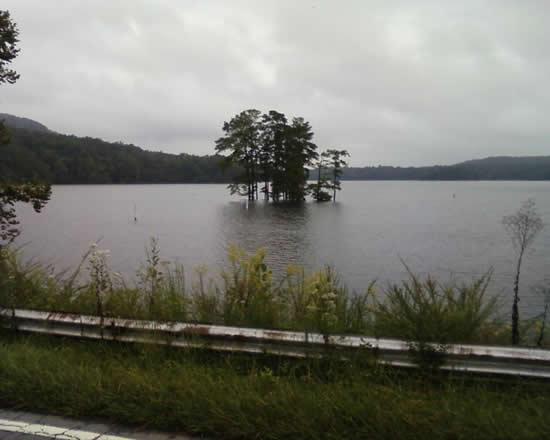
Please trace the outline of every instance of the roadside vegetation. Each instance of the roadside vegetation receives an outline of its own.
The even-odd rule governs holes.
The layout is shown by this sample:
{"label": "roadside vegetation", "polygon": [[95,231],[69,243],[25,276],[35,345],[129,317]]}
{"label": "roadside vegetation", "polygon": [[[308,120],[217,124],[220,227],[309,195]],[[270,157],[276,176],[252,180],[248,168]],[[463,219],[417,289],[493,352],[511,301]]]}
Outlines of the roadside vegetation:
{"label": "roadside vegetation", "polygon": [[[512,311],[512,344],[518,344],[520,339],[519,330],[519,309],[518,304],[520,299],[519,294],[520,277],[522,262],[524,256],[526,252],[533,243],[536,237],[543,228],[544,224],[541,217],[537,213],[534,200],[530,199],[523,203],[521,208],[513,215],[508,216],[504,216],[502,222],[512,241],[517,254],[517,262],[514,283],[514,291]],[[545,307],[543,323],[543,328],[547,311]]]}
{"label": "roadside vegetation", "polygon": [[[308,273],[301,267],[289,266],[284,274],[275,276],[265,263],[265,252],[261,249],[251,256],[236,246],[229,247],[226,264],[217,272],[212,272],[204,265],[196,266],[187,281],[184,267],[161,258],[158,240],[152,238],[146,251],[145,261],[136,273],[135,281],[129,282],[109,268],[109,251],[93,243],[73,272],[56,273],[53,268],[33,262],[23,262],[15,249],[2,248],[0,262],[0,306],[6,308],[24,308],[40,310],[72,312],[92,315],[166,321],[188,321],[206,323],[320,332],[324,334],[361,334],[380,337],[393,337],[415,342],[508,344],[512,338],[509,318],[501,314],[498,299],[487,294],[491,273],[466,283],[443,284],[430,277],[420,279],[409,269],[409,279],[381,286],[372,281],[363,291],[349,292],[333,269],[328,268]],[[546,346],[550,345],[550,336],[546,320],[547,312],[519,322],[520,344]]]}
{"label": "roadside vegetation", "polygon": [[[390,369],[377,363],[374,351],[357,349],[343,360],[328,353],[322,358],[292,359],[266,354],[262,356],[114,342],[31,335],[0,327],[0,406],[77,417],[98,417],[121,423],[223,439],[425,439],[522,439],[543,438],[550,430],[547,414],[550,410],[550,389],[547,382],[516,378],[473,377],[432,368],[440,353],[430,353],[426,343],[436,341],[443,345],[454,342],[510,343],[511,326],[497,319],[498,301],[486,295],[491,272],[467,284],[445,286],[430,278],[421,279],[409,271],[409,280],[379,288],[373,281],[361,292],[349,293],[331,268],[309,273],[298,267],[289,267],[283,276],[275,278],[265,263],[263,249],[251,255],[234,246],[229,249],[227,262],[215,277],[205,266],[198,266],[187,284],[183,267],[162,259],[158,241],[152,238],[134,282],[130,283],[109,269],[109,251],[93,244],[73,272],[55,273],[53,268],[32,262],[23,263],[15,250],[2,247],[0,259],[0,306],[75,312],[98,315],[177,321],[192,321],[337,333],[352,333],[397,337],[411,341],[411,353],[421,368],[413,370]],[[519,322],[522,343],[536,344],[542,335],[543,344],[548,344],[548,334],[537,332],[537,321],[544,332],[545,320]]]}
{"label": "roadside vegetation", "polygon": [[182,432],[222,439],[454,439],[545,439],[549,431],[550,391],[547,383],[516,379],[498,380],[432,372],[390,370],[375,366],[365,352],[345,362],[329,359],[290,360],[278,357],[219,354],[203,351],[100,342],[87,342],[35,336],[24,336],[11,333],[0,337],[0,406],[38,411],[76,417],[91,416],[105,418],[113,421],[174,432]]}

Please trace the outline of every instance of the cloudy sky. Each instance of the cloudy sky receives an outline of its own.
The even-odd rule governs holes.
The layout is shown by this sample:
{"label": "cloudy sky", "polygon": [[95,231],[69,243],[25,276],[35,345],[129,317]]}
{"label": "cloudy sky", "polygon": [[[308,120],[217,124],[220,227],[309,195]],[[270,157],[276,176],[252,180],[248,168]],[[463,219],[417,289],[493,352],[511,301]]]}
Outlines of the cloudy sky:
{"label": "cloudy sky", "polygon": [[58,132],[133,143],[144,148],[175,153],[211,154],[224,120],[245,109],[276,110],[311,121],[318,146],[346,148],[351,152],[351,165],[415,165],[446,164],[494,155],[550,155],[550,25],[550,3],[546,0],[451,1],[338,1],[282,0],[275,1],[95,0],[3,0],[0,8],[9,10],[20,31],[20,55],[11,65],[22,75],[17,84],[0,86],[0,111],[38,120]]}

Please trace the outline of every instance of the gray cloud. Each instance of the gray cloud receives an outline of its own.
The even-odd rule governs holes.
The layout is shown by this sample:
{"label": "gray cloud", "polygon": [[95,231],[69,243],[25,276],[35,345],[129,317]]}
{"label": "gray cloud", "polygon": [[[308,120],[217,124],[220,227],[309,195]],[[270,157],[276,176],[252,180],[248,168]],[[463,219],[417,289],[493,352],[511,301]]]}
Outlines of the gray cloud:
{"label": "gray cloud", "polygon": [[346,147],[352,154],[352,165],[421,165],[447,163],[493,155],[525,155],[548,154],[547,142],[550,134],[550,91],[547,86],[550,70],[548,51],[550,9],[545,1],[418,1],[362,1],[333,2],[329,1],[181,1],[89,0],[73,1],[5,0],[1,8],[9,9],[20,30],[21,52],[13,66],[22,76],[14,86],[1,86],[0,111],[33,118],[60,132],[134,143],[146,148],[178,153],[211,154],[223,122],[244,108],[276,109],[290,116],[301,115],[312,123],[319,147]]}

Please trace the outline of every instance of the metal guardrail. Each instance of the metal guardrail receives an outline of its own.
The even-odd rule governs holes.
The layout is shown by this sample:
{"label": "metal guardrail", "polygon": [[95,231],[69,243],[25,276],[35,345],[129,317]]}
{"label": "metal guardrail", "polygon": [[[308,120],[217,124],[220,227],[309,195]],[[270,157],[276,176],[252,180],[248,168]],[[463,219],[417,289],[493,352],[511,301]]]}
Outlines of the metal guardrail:
{"label": "metal guardrail", "polygon": [[[166,344],[176,347],[200,347],[214,350],[279,355],[295,357],[320,356],[328,350],[337,350],[342,356],[361,348],[372,349],[378,362],[401,367],[417,367],[410,357],[410,344],[406,341],[359,336],[331,335],[293,331],[283,331],[240,327],[186,323],[168,323],[153,321],[122,319],[63,313],[16,309],[0,309],[0,317],[4,326],[11,327],[20,331],[73,337],[145,343]],[[530,348],[454,344],[445,346],[442,369],[484,374],[495,374],[534,377],[550,379],[550,350]],[[439,344],[430,344],[436,349]]]}

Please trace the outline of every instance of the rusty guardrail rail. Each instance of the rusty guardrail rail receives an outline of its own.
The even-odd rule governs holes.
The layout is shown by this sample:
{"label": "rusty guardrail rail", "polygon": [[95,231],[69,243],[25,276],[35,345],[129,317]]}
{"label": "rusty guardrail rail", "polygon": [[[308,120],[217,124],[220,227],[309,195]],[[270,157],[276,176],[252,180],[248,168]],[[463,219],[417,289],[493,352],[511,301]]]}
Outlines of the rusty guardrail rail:
{"label": "rusty guardrail rail", "polygon": [[[166,344],[176,347],[201,347],[215,350],[278,355],[294,357],[319,356],[329,350],[339,350],[342,354],[362,348],[373,349],[378,362],[401,367],[416,367],[409,355],[409,343],[401,340],[345,335],[330,335],[293,331],[284,331],[228,326],[173,322],[173,323],[94,316],[20,309],[0,309],[0,317],[3,325],[20,331],[73,337],[145,343]],[[444,369],[475,373],[523,376],[550,379],[550,350],[499,346],[488,346],[461,344],[445,345]]]}

